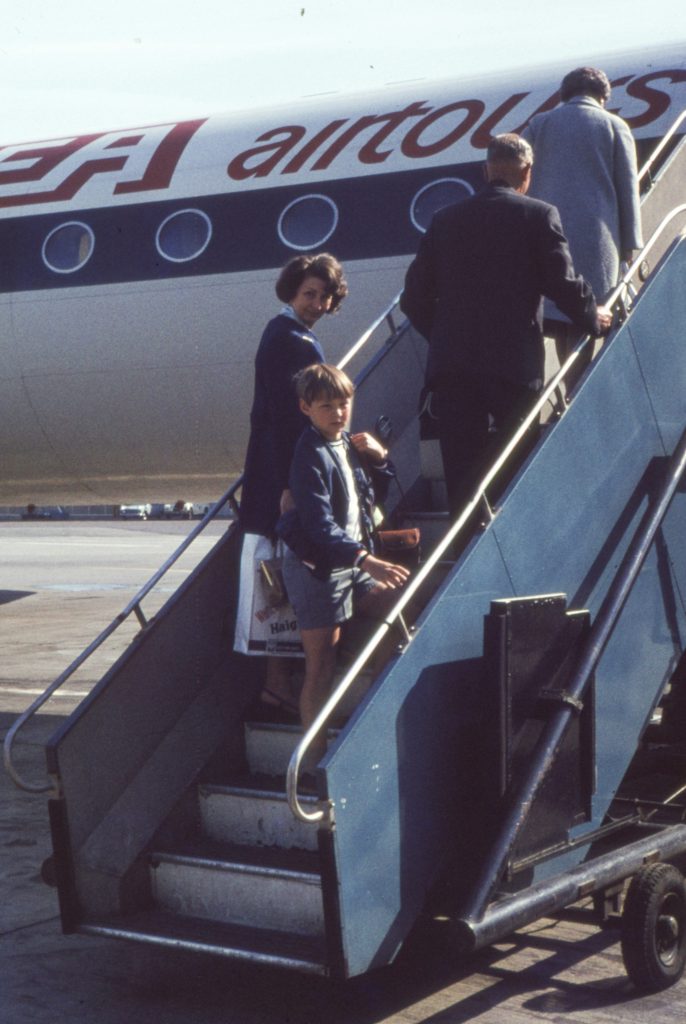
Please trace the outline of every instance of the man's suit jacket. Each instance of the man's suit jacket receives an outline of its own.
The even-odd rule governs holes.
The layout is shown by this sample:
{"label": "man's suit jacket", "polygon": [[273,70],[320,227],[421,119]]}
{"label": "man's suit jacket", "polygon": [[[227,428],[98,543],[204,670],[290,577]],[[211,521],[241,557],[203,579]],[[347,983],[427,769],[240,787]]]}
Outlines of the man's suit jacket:
{"label": "man's suit jacket", "polygon": [[430,342],[426,383],[435,390],[465,376],[495,375],[522,385],[543,379],[542,295],[548,296],[583,332],[597,331],[596,306],[590,286],[576,275],[556,208],[516,192],[504,182],[492,182],[476,195],[437,212],[421,243],[416,257],[408,270],[400,306],[413,324]]}

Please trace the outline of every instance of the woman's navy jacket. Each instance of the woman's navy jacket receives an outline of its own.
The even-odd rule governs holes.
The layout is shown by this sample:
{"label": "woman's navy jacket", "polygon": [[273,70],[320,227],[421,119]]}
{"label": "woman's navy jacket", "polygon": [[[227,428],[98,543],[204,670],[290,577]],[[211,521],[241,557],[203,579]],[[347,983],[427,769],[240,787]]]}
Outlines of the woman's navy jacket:
{"label": "woman's navy jacket", "polygon": [[363,537],[361,542],[352,538],[345,530],[350,497],[345,478],[328,442],[311,424],[303,433],[297,443],[291,467],[289,485],[296,507],[281,517],[277,524],[277,533],[300,559],[314,568],[315,575],[325,576],[334,569],[353,566],[362,546],[370,549],[374,528],[372,514],[374,503],[385,499],[390,481],[396,474],[390,462],[376,467],[362,460],[352,445],[349,434],[344,431],[343,438],[348,449],[359,500]]}
{"label": "woman's navy jacket", "polygon": [[281,313],[267,324],[256,354],[254,396],[251,414],[251,430],[245,462],[240,512],[240,524],[246,532],[273,535],[279,512],[281,493],[287,488],[290,464],[297,441],[308,421],[300,411],[294,383],[294,375],[306,366],[323,361],[323,352],[314,334],[290,316]]}

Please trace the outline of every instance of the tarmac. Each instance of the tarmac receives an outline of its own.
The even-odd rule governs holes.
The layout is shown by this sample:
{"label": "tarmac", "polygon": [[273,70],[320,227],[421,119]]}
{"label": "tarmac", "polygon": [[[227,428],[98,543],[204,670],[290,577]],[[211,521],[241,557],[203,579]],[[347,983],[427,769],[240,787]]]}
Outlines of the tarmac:
{"label": "tarmac", "polygon": [[[438,921],[412,936],[392,967],[343,983],[176,951],[61,933],[56,894],[41,878],[41,865],[51,852],[46,797],[21,791],[4,771],[0,771],[0,1024],[269,1024],[371,1024],[425,1022],[433,1024],[524,1024],[535,1021],[593,1024],[672,1024],[686,1016],[686,981],[656,996],[637,996],[625,975],[616,931],[600,929],[579,915],[540,921],[465,961],[457,957],[448,922]],[[194,524],[179,522],[0,522],[0,735],[3,739],[16,716],[48,685],[124,606]],[[109,651],[102,651],[18,734],[14,756],[18,772],[32,782],[44,782],[44,743],[136,631],[134,623],[123,627]],[[147,608],[150,614],[227,526],[213,524],[194,555],[185,557]]]}

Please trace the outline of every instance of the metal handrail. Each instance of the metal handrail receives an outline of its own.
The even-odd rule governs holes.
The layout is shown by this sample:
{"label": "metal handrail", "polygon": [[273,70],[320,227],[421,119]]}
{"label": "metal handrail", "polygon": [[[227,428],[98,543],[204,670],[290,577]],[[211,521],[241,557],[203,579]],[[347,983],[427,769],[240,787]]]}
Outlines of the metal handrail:
{"label": "metal handrail", "polygon": [[650,156],[638,172],[638,178],[639,184],[649,172],[665,148],[669,143],[677,131],[682,122],[686,119],[686,109],[678,117],[663,137]]}
{"label": "metal handrail", "polygon": [[120,613],[100,633],[17,719],[10,728],[3,743],[3,760],[5,769],[17,786],[26,791],[37,794],[54,791],[53,783],[36,784],[28,782],[21,777],[12,761],[12,749],[16,736],[26,723],[123,623],[131,614],[135,614],[144,630],[148,624],[140,607],[141,602],[226,504],[234,501],[234,496],[242,481],[242,477],[236,481],[205,515],[174,552],[142,587]]}
{"label": "metal handrail", "polygon": [[[235,496],[243,481],[242,474],[215,504],[167,560],[143,586],[129,603],[115,618],[72,662],[17,719],[10,728],[3,743],[3,760],[6,771],[19,788],[35,794],[54,791],[54,784],[32,784],[21,778],[12,761],[12,749],[16,736],[26,723],[100,647],[122,624],[131,614],[135,614],[142,628],[148,624],[139,605],[161,579],[226,504],[230,503],[235,511],[237,507]],[[397,329],[393,321],[393,312],[400,300],[399,292],[392,301],[337,364],[342,368],[361,350],[381,323],[386,320],[391,328],[392,336],[396,335]]]}
{"label": "metal handrail", "polygon": [[392,338],[397,333],[397,329],[393,320],[393,312],[399,303],[402,293],[403,292],[399,292],[385,309],[362,335],[346,354],[342,358],[337,365],[339,369],[343,369],[365,345],[373,333],[386,320],[390,328]]}
{"label": "metal handrail", "polygon": [[[295,817],[306,822],[321,821],[325,814],[321,808],[309,814],[298,801],[297,784],[302,761],[313,740],[326,726],[328,719],[338,706],[364,665],[380,643],[402,614],[404,609],[470,519],[477,507],[485,507],[489,516],[494,517],[486,496],[487,489],[527,434],[530,428],[538,419],[543,408],[557,389],[586,346],[592,340],[590,335],[585,335],[544,389],[532,409],[478,486],[474,495],[417,574],[403,590],[399,599],[384,621],[378,628],[348,670],[296,747],[287,768],[286,789],[288,804]],[[665,228],[677,216],[686,212],[686,204],[681,204],[667,214],[638,255],[629,266],[605,304],[608,308],[614,305]]]}

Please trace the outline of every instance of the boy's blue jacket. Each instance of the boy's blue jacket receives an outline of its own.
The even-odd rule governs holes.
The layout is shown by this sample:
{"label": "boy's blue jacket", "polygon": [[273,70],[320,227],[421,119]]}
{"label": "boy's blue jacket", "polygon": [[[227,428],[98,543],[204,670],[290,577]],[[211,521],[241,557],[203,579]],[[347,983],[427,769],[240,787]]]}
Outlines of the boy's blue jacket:
{"label": "boy's blue jacket", "polygon": [[315,575],[325,576],[334,569],[353,566],[362,546],[370,548],[373,531],[372,510],[375,500],[383,501],[396,471],[389,462],[377,467],[362,461],[352,445],[349,433],[343,432],[343,438],[349,450],[358,494],[362,520],[363,542],[355,541],[345,530],[349,498],[345,479],[326,439],[313,426],[308,426],[298,440],[291,466],[289,485],[296,507],[280,517],[276,528],[277,534],[301,560],[313,566]]}

